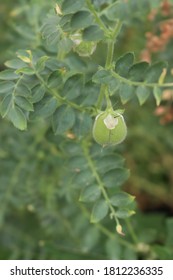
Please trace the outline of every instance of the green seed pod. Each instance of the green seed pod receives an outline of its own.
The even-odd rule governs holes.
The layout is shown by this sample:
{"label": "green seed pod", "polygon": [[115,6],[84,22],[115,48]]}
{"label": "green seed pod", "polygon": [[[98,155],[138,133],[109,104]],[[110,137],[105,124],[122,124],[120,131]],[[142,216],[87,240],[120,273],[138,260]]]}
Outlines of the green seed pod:
{"label": "green seed pod", "polygon": [[104,111],[106,112],[102,112],[96,117],[93,128],[93,136],[96,142],[103,146],[111,145],[115,145],[121,143],[125,138],[127,133],[127,129],[123,116],[115,111]]}

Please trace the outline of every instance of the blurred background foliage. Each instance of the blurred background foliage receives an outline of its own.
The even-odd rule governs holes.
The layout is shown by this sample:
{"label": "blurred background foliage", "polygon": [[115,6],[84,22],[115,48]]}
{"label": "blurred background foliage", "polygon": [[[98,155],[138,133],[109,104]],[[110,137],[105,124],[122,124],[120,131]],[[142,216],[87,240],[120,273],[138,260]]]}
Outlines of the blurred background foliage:
{"label": "blurred background foliage", "polygon": [[[103,224],[91,225],[87,218],[88,214],[75,198],[66,192],[69,186],[63,186],[57,166],[61,163],[58,137],[54,136],[47,122],[31,123],[27,132],[20,132],[5,120],[0,119],[0,248],[0,259],[173,259],[173,142],[173,107],[172,103],[173,91],[169,90],[164,92],[162,104],[156,109],[154,98],[149,99],[145,105],[140,108],[136,100],[126,105],[125,117],[128,125],[128,136],[125,142],[118,148],[126,158],[126,165],[131,171],[131,177],[123,188],[128,192],[136,196],[136,215],[132,216],[131,221],[123,224],[126,237],[118,237],[111,223],[108,219]],[[170,71],[173,67],[173,55],[172,51],[173,39],[172,29],[173,13],[172,1],[156,0],[152,1],[144,0],[138,1],[130,0],[134,6],[134,15],[129,20],[120,36],[115,53],[115,58],[127,51],[134,51],[138,60],[154,61],[164,59],[169,63]],[[19,49],[43,49],[44,45],[40,30],[46,15],[54,6],[53,1],[39,0],[0,1],[0,68],[4,69],[4,62],[8,59],[15,57],[15,52]],[[95,61],[102,65],[104,55],[104,47],[100,45],[94,56]],[[111,0],[93,0],[98,9],[105,5],[112,2]],[[139,1],[142,7],[141,13],[137,8]],[[115,100],[115,107],[122,105]],[[75,149],[71,146],[70,151]]]}

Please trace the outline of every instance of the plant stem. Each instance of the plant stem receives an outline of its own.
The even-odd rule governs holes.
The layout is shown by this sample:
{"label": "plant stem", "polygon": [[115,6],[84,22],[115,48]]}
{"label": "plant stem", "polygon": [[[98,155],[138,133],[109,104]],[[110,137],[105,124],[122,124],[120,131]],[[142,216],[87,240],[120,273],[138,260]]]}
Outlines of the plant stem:
{"label": "plant stem", "polygon": [[[107,53],[106,58],[105,67],[107,70],[111,69],[112,65],[113,58],[114,52],[114,48],[116,39],[119,33],[122,26],[122,22],[118,20],[117,21],[116,25],[111,35],[111,39],[108,40],[107,47]],[[107,94],[108,90],[108,86],[104,84],[102,84],[101,87],[100,92],[97,103],[97,108],[101,109],[104,96],[106,95],[107,105],[109,102],[110,104],[110,99],[108,103],[109,96],[105,94]]]}
{"label": "plant stem", "polygon": [[95,9],[90,0],[86,0],[86,1],[88,8],[90,11],[94,16],[96,22],[105,33],[106,34],[108,34],[108,30],[101,19],[100,18],[97,14],[97,11],[96,13]]}
{"label": "plant stem", "polygon": [[87,160],[89,166],[93,174],[93,175],[95,178],[101,191],[104,198],[111,212],[111,216],[115,219],[117,225],[119,225],[119,221],[117,217],[116,218],[116,213],[114,208],[111,203],[107,193],[105,189],[104,185],[101,179],[93,162],[90,156],[87,143],[84,144],[86,145],[83,145],[84,154]]}
{"label": "plant stem", "polygon": [[112,60],[113,60],[114,48],[116,39],[119,33],[122,26],[122,22],[119,20],[118,19],[114,30],[111,37],[111,40],[108,41],[108,43],[107,55],[105,67],[107,69],[111,68]]}
{"label": "plant stem", "polygon": [[48,87],[47,83],[44,80],[41,76],[36,70],[34,67],[35,74],[40,81],[42,85],[43,84],[49,93],[57,99],[61,104],[65,104],[69,105],[69,106],[74,108],[78,110],[83,112],[84,110],[85,109],[75,103],[72,102],[66,99],[61,96],[56,92]]}
{"label": "plant stem", "polygon": [[113,71],[111,71],[112,76],[121,81],[124,83],[128,84],[132,86],[144,86],[154,88],[156,86],[161,87],[159,88],[173,87],[173,83],[167,83],[163,84],[155,83],[148,83],[144,81],[145,82],[139,82],[130,80],[121,76],[117,73]]}
{"label": "plant stem", "polygon": [[138,244],[138,239],[134,231],[130,221],[129,219],[126,219],[126,224],[127,226],[132,239],[135,244]]}
{"label": "plant stem", "polygon": [[[113,233],[101,224],[100,223],[96,223],[95,226],[105,235],[111,239],[117,239],[119,243],[128,248],[134,251],[137,251],[136,247],[134,245],[118,236]],[[90,215],[89,211],[87,209],[84,205],[80,204],[79,205],[79,206],[87,218],[89,219]]]}

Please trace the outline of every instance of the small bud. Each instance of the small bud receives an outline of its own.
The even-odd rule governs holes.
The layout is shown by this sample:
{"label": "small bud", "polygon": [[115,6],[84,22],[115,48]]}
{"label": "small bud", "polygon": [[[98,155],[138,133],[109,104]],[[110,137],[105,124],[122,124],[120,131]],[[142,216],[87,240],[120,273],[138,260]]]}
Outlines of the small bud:
{"label": "small bud", "polygon": [[125,236],[125,235],[122,230],[122,227],[119,223],[116,227],[116,229],[117,233],[123,236]]}

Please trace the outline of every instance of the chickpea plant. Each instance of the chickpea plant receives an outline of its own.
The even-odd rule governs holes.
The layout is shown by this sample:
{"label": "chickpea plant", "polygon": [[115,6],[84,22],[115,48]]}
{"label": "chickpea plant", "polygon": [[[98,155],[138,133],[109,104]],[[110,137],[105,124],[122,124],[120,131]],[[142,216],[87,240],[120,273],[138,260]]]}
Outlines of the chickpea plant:
{"label": "chickpea plant", "polygon": [[[61,165],[57,168],[65,170],[59,183],[68,186],[67,190],[72,188],[77,195],[78,202],[82,205],[81,208],[90,218],[91,223],[98,223],[106,217],[112,219],[118,234],[124,235],[122,226],[123,220],[134,214],[134,197],[127,193],[122,191],[121,187],[129,176],[129,170],[124,167],[124,158],[118,153],[120,144],[127,137],[127,126],[123,115],[124,111],[123,105],[136,97],[142,106],[152,93],[158,106],[160,103],[163,89],[173,86],[173,83],[166,80],[166,62],[159,62],[150,65],[146,62],[136,62],[133,52],[127,52],[115,60],[116,43],[123,29],[128,23],[129,15],[133,13],[133,5],[135,1],[102,1],[80,0],[58,0],[54,8],[44,20],[41,32],[43,39],[42,44],[39,49],[21,50],[17,51],[17,57],[5,63],[7,69],[0,73],[0,112],[2,117],[12,122],[14,126],[20,130],[26,130],[28,125],[31,126],[33,122],[40,122],[44,119],[52,128],[56,138],[58,139],[59,157],[66,162],[65,166]],[[94,54],[103,44],[106,51],[104,65],[99,65],[93,60]],[[138,1],[138,13],[142,9],[147,8],[143,1]],[[115,108],[112,100],[121,100],[120,108]],[[128,108],[125,112],[128,116]]]}

